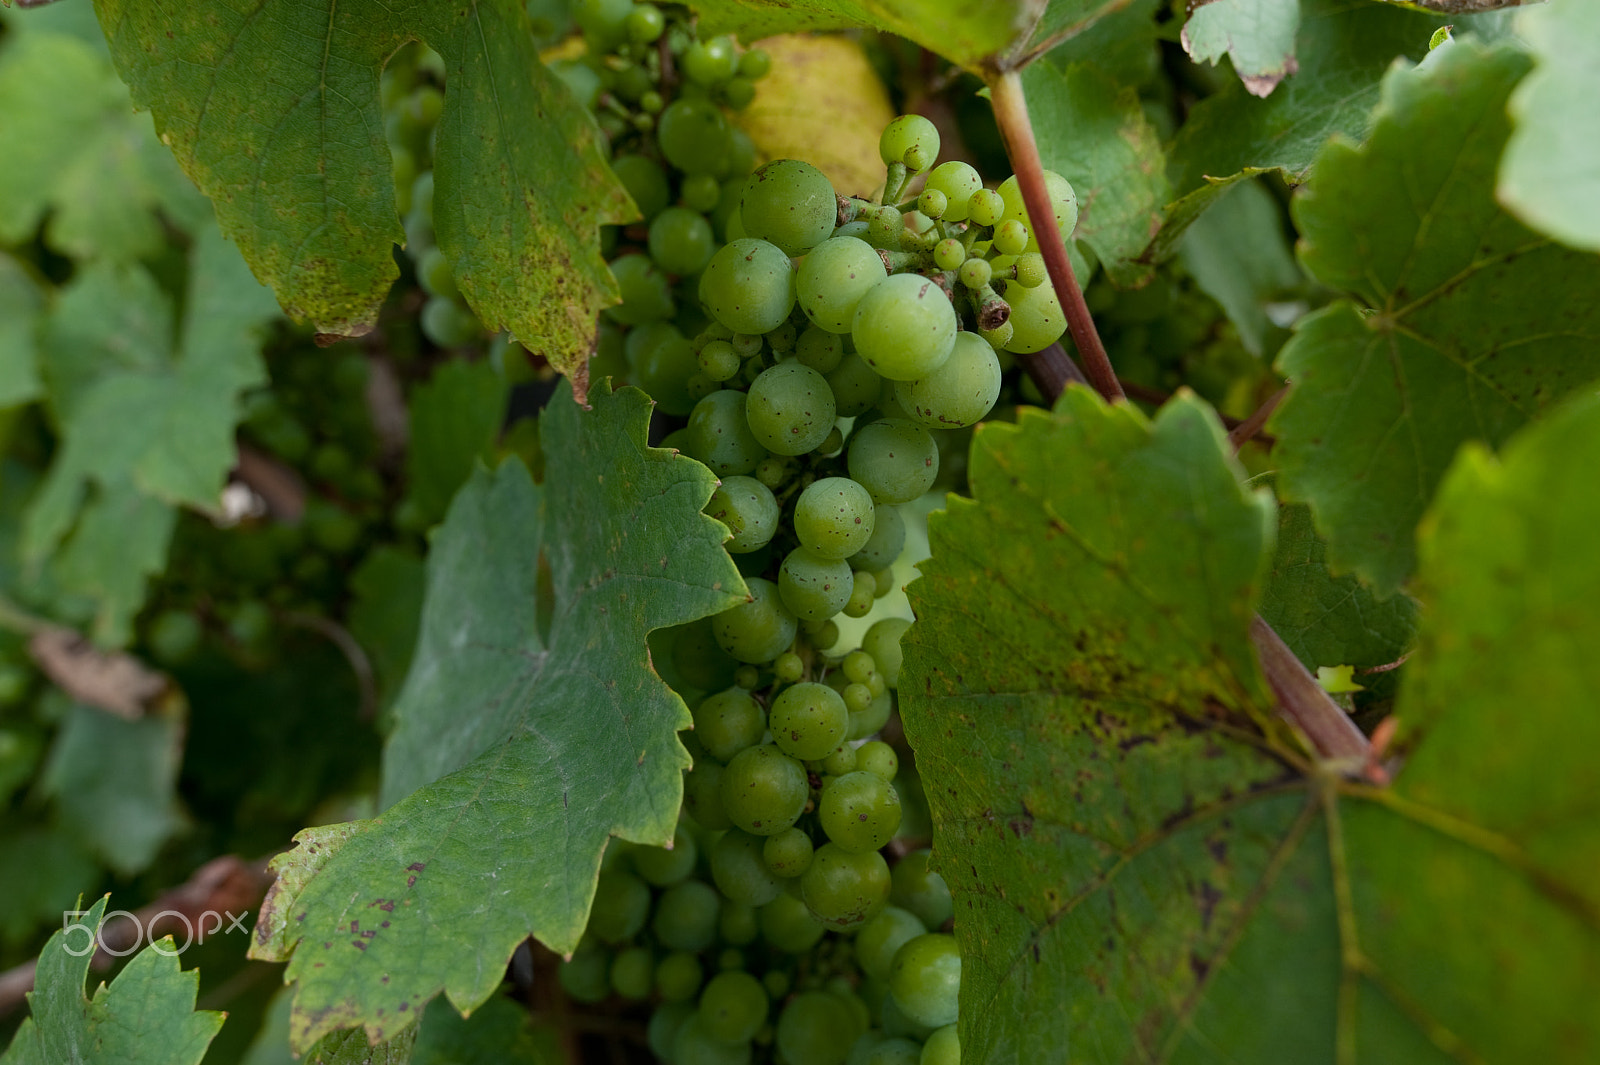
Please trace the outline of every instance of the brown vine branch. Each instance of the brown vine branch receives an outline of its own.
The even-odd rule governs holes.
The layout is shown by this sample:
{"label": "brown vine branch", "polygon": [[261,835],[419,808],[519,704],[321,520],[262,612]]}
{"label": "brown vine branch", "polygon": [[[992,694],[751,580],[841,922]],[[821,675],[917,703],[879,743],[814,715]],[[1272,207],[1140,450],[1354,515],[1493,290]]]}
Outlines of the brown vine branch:
{"label": "brown vine branch", "polygon": [[1053,221],[1054,212],[1044,180],[1043,169],[1027,109],[1019,74],[1014,71],[993,74],[989,82],[993,112],[1030,219],[1041,221],[1033,227],[1056,295],[1067,317],[1068,329],[1084,363],[1083,369],[1090,383],[1107,401],[1125,398],[1071,267],[1064,241]]}
{"label": "brown vine branch", "polygon": [[1366,737],[1344,711],[1332,699],[1272,628],[1258,616],[1254,616],[1250,625],[1250,638],[1255,647],[1264,673],[1279,702],[1280,713],[1306,735],[1319,755],[1329,759],[1351,759],[1363,767],[1369,758],[1370,744]]}
{"label": "brown vine branch", "polygon": [[1268,419],[1288,393],[1290,386],[1286,384],[1266,400],[1248,417],[1230,428],[1228,435],[1229,441],[1236,453],[1246,442],[1258,435]]}

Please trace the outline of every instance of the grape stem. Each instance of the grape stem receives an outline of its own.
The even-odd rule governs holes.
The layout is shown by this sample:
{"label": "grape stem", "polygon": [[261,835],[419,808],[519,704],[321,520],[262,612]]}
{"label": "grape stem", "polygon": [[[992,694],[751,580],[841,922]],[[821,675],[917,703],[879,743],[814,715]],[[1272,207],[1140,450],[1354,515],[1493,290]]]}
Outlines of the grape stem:
{"label": "grape stem", "polygon": [[1250,635],[1268,683],[1278,698],[1280,713],[1305,735],[1319,755],[1328,759],[1350,759],[1353,766],[1364,767],[1369,757],[1371,743],[1344,711],[1333,700],[1271,627],[1258,615],[1251,618]]}
{"label": "grape stem", "polygon": [[[1109,402],[1125,398],[1073,272],[1064,242],[1056,226],[1048,223],[1035,227],[1048,274],[1067,317],[1068,329],[1084,363],[1084,370],[1092,386]],[[993,74],[989,84],[994,115],[1030,219],[1052,220],[1054,215],[1018,71],[1010,70]]]}
{"label": "grape stem", "polygon": [[1260,432],[1271,415],[1286,396],[1290,386],[1285,384],[1259,406],[1257,410],[1236,425],[1231,427],[1228,435],[1230,443],[1236,451]]}

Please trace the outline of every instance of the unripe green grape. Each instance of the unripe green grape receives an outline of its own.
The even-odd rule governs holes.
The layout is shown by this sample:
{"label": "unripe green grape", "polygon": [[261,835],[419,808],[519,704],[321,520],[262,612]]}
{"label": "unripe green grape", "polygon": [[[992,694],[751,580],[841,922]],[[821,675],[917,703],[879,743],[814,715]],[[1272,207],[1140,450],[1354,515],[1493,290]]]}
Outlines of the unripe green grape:
{"label": "unripe green grape", "polygon": [[867,920],[881,910],[888,902],[890,873],[884,858],[874,850],[859,853],[847,851],[836,843],[829,843],[817,849],[811,864],[801,878],[801,890],[804,903],[819,920],[830,927],[845,928]]}
{"label": "unripe green grape", "polygon": [[874,774],[889,782],[893,781],[898,771],[898,756],[891,746],[881,741],[871,741],[856,749],[857,769]]}
{"label": "unripe green grape", "polygon": [[758,464],[754,474],[757,480],[770,489],[775,489],[784,484],[792,470],[783,458],[775,457],[770,457]]}
{"label": "unripe green grape", "polygon": [[896,952],[888,978],[890,993],[901,1010],[915,1023],[936,1028],[955,1023],[957,1019],[961,968],[959,949],[953,936],[939,933],[928,933],[906,941]]}
{"label": "unripe green grape", "polygon": [[800,815],[809,797],[809,785],[803,765],[772,745],[762,745],[741,750],[723,771],[720,792],[724,811],[735,826],[753,835],[773,835],[793,825]]}
{"label": "unripe green grape", "polygon": [[928,218],[935,220],[944,217],[949,205],[949,200],[944,193],[936,189],[929,189],[925,188],[918,198],[917,202],[919,211]]}
{"label": "unripe green grape", "polygon": [[875,699],[881,696],[887,692],[888,687],[882,676],[876,673],[866,682],[872,691]]}
{"label": "unripe green grape", "polygon": [[643,929],[650,912],[651,897],[649,888],[639,876],[623,871],[610,871],[599,874],[587,929],[603,942],[614,945],[627,942]]}
{"label": "unripe green grape", "polygon": [[855,570],[852,575],[852,589],[850,597],[841,612],[847,617],[854,618],[864,617],[871,611],[876,595],[876,584],[870,572]]}
{"label": "unripe green grape", "polygon": [[700,278],[699,295],[708,312],[718,321],[735,332],[762,334],[776,328],[788,317],[795,300],[794,276],[788,256],[773,244],[762,240],[743,238],[731,241],[713,255]]}
{"label": "unripe green grape", "polygon": [[[1064,242],[1070,240],[1078,218],[1078,205],[1075,191],[1068,180],[1054,171],[1044,170],[1043,174],[1056,225]],[[1031,236],[1022,251],[1039,251],[1039,246],[1035,232],[1036,227],[1028,215],[1017,178],[1013,175],[1000,185],[998,191],[1006,205],[1004,217],[1025,223]]]}
{"label": "unripe green grape", "polygon": [[868,291],[888,276],[882,257],[867,242],[851,236],[833,236],[818,244],[808,252],[801,263],[797,277],[797,294],[802,309],[815,325],[832,333],[845,334],[851,331],[857,306]]}
{"label": "unripe green grape", "polygon": [[156,615],[150,623],[146,635],[146,642],[154,658],[163,665],[178,665],[193,657],[200,647],[203,637],[203,627],[197,615],[192,611],[168,609]]}
{"label": "unripe green grape", "polygon": [[671,1062],[677,1033],[695,1012],[695,1005],[684,1001],[669,1001],[662,1004],[652,1012],[647,1028],[647,1042],[650,1050],[660,1062]]}
{"label": "unripe green grape", "polygon": [[436,345],[442,348],[455,348],[472,342],[481,336],[482,328],[475,316],[467,309],[451,298],[435,295],[424,304],[419,320],[423,334]]}
{"label": "unripe green grape", "polygon": [[692,346],[676,327],[667,322],[655,321],[630,330],[624,346],[633,369],[633,383],[651,395],[663,413],[679,416],[689,415],[697,401],[688,391],[687,382],[698,370]]}
{"label": "unripe green grape", "polygon": [[688,878],[694,869],[698,855],[698,847],[692,834],[681,825],[675,829],[672,848],[650,846],[638,847],[632,851],[633,866],[642,878],[656,887],[669,887]]}
{"label": "unripe green grape", "polygon": [[[840,336],[813,325],[800,334],[795,347],[795,357],[797,361],[826,376],[838,367],[844,356],[844,341]],[[804,271],[802,263],[802,276]]]}
{"label": "unripe green grape", "polygon": [[715,941],[720,900],[715,889],[700,880],[686,880],[667,889],[657,901],[652,926],[656,938],[670,950],[697,951],[706,949]]}
{"label": "unripe green grape", "polygon": [[892,839],[901,821],[901,806],[898,794],[893,786],[876,774],[861,769],[837,777],[823,789],[818,807],[820,823],[831,841],[842,849],[854,853],[878,850]]}
{"label": "unripe green grape", "polygon": [[867,216],[868,230],[865,238],[872,247],[892,250],[900,248],[903,240],[906,223],[905,218],[898,209],[892,206],[883,206],[871,211]]}
{"label": "unripe green grape", "polygon": [[807,1065],[843,1065],[850,1048],[860,1033],[857,1025],[841,1023],[841,1016],[846,1010],[838,995],[825,991],[807,991],[793,997],[784,1007],[776,1028],[776,1046],[783,1061]]}
{"label": "unripe green grape", "polygon": [[[848,711],[852,714],[862,713],[869,709],[874,697],[870,688],[865,683],[850,683],[841,692]],[[838,771],[844,773],[848,769]]]}
{"label": "unripe green grape", "polygon": [[884,420],[871,423],[857,430],[851,440],[847,460],[850,476],[865,487],[876,502],[891,504],[907,503],[919,497],[931,488],[938,473],[938,451],[936,443],[925,429],[907,421]]}
{"label": "unripe green grape", "polygon": [[904,519],[895,506],[876,502],[873,509],[872,534],[857,552],[848,559],[852,568],[876,572],[889,567],[899,556],[904,546],[906,533]]}
{"label": "unripe green grape", "polygon": [[829,180],[820,170],[803,161],[784,159],[766,163],[748,178],[741,195],[740,212],[746,235],[773,243],[790,256],[804,255],[829,238],[837,217],[837,198]]}
{"label": "unripe green grape", "polygon": [[1027,288],[1034,288],[1048,282],[1048,272],[1042,254],[1034,250],[1019,256],[1016,263],[1016,279],[1019,284]]}
{"label": "unripe green grape", "polygon": [[762,939],[774,949],[783,953],[802,955],[808,953],[824,935],[825,927],[810,911],[801,899],[786,891],[758,911]]}
{"label": "unripe green grape", "polygon": [[574,0],[571,9],[572,17],[582,31],[590,46],[598,52],[610,51],[626,37],[626,21],[634,6],[632,0]]}
{"label": "unripe green grape", "polygon": [[936,190],[946,196],[948,205],[942,215],[946,222],[960,222],[968,219],[969,202],[973,194],[982,188],[982,179],[976,170],[967,163],[953,160],[940,164],[931,171],[926,179],[925,190]]}
{"label": "unripe green grape", "polygon": [[337,504],[325,500],[317,499],[308,502],[304,514],[304,521],[308,538],[316,545],[330,554],[341,555],[349,553],[360,543],[362,532],[361,520]]}
{"label": "unripe green grape", "polygon": [[830,620],[824,623],[817,633],[811,636],[812,645],[819,651],[825,651],[837,643],[840,633],[838,626],[834,621]]}
{"label": "unripe green grape", "polygon": [[939,242],[934,249],[934,257],[935,263],[940,269],[952,270],[960,268],[966,260],[966,250],[960,241],[953,238],[948,238]]}
{"label": "unripe green grape", "polygon": [[721,109],[709,100],[680,97],[663,110],[657,123],[657,142],[668,162],[688,175],[715,173],[730,148],[730,131]]}
{"label": "unripe green grape", "polygon": [[738,55],[730,38],[723,36],[694,43],[681,58],[681,69],[687,79],[702,86],[713,87],[726,81],[734,75],[738,65]]}
{"label": "unripe green grape", "polygon": [[703,973],[699,959],[690,951],[676,951],[666,956],[657,966],[655,978],[657,991],[666,1002],[684,1002],[693,998],[701,985]]}
{"label": "unripe green grape", "polygon": [[1019,220],[1008,218],[1003,220],[995,227],[993,239],[993,249],[1005,255],[1018,255],[1025,251],[1030,237],[1030,232],[1027,226]]}
{"label": "unripe green grape", "polygon": [[665,28],[665,17],[659,8],[649,3],[637,3],[624,20],[624,29],[629,40],[641,44],[651,43],[658,39]]}
{"label": "unripe green grape", "polygon": [[1006,205],[1002,196],[996,190],[978,189],[970,197],[967,205],[968,217],[974,224],[986,227],[996,225],[1005,215]]}
{"label": "unripe green grape", "polygon": [[760,444],[768,450],[781,455],[802,455],[818,448],[833,427],[836,416],[835,398],[824,375],[795,361],[789,361],[765,370],[750,386],[746,410],[749,427]]}
{"label": "unripe green grape", "polygon": [[610,955],[605,949],[596,945],[578,948],[570,959],[562,961],[558,967],[558,980],[569,997],[581,1003],[592,1004],[604,1000],[611,992],[609,975]]}
{"label": "unripe green grape", "polygon": [[630,254],[613,261],[610,268],[621,293],[623,303],[606,309],[606,314],[616,321],[626,325],[637,325],[668,319],[673,315],[675,308],[667,278],[647,255]]}
{"label": "unripe green grape", "polygon": [[733,77],[722,86],[721,93],[722,99],[728,107],[736,111],[745,109],[752,103],[756,92],[754,83],[748,79],[741,77]]}
{"label": "unripe green grape", "polygon": [[609,972],[611,987],[620,996],[626,999],[641,1000],[649,997],[653,984],[655,967],[653,957],[649,949],[644,947],[633,947],[619,952],[612,961]]}
{"label": "unripe green grape", "polygon": [[765,77],[770,71],[772,63],[770,54],[763,49],[755,48],[745,52],[739,57],[738,72],[741,76],[754,80],[759,80]]}
{"label": "unripe green grape", "polygon": [[848,653],[841,664],[841,670],[851,682],[866,683],[876,671],[876,663],[871,654],[859,649]]}
{"label": "unripe green grape", "polygon": [[870,495],[861,485],[845,477],[827,477],[814,482],[802,492],[796,502],[793,518],[793,530],[803,546],[817,556],[826,559],[846,559],[862,549],[873,534],[875,511]]}
{"label": "unripe green grape", "polygon": [[[887,1037],[866,1051],[859,1065],[920,1065],[922,1048],[916,1040],[903,1037]],[[845,1065],[855,1065],[848,1061]]]}
{"label": "unripe green grape", "polygon": [[670,192],[666,174],[660,164],[653,159],[639,155],[625,155],[614,158],[610,164],[613,172],[627,191],[647,223],[667,207],[670,202]]}
{"label": "unripe green grape", "polygon": [[799,655],[791,651],[779,656],[773,665],[773,671],[776,678],[780,681],[786,683],[792,683],[800,679],[804,671],[803,661]]}
{"label": "unripe green grape", "polygon": [[724,902],[719,915],[719,934],[721,941],[736,946],[744,946],[754,941],[760,933],[756,908],[730,901]]}
{"label": "unripe green grape", "polygon": [[763,862],[774,875],[787,879],[801,875],[810,864],[814,848],[809,836],[798,828],[792,827],[765,839],[762,849]]}
{"label": "unripe green grape", "polygon": [[726,1044],[747,1043],[766,1021],[770,1003],[765,989],[759,980],[747,972],[722,972],[710,981],[702,992],[699,1004],[699,1020],[704,1030],[714,1039]]}
{"label": "unripe green grape", "polygon": [[707,264],[715,248],[715,238],[710,224],[703,214],[685,207],[669,206],[662,210],[650,224],[648,232],[648,245],[650,256],[664,272],[675,275],[695,274]]}
{"label": "unripe green grape", "polygon": [[844,356],[836,369],[824,376],[834,396],[837,417],[856,417],[873,408],[882,392],[883,380],[858,354],[851,353]]}
{"label": "unripe green grape", "polygon": [[927,932],[927,928],[914,914],[891,903],[864,924],[855,936],[855,955],[862,972],[874,980],[884,981],[888,979],[895,955],[903,944]]}
{"label": "unripe green grape", "polygon": [[646,92],[653,91],[654,79],[646,68],[637,64],[632,64],[614,72],[612,90],[617,96],[629,101],[638,101]]}
{"label": "unripe green grape", "polygon": [[716,178],[707,173],[685,177],[680,187],[680,197],[686,207],[703,214],[709,213],[715,209],[721,197],[721,187]]}
{"label": "unripe green grape", "polygon": [[746,580],[751,599],[724,611],[713,618],[712,629],[718,645],[729,655],[738,661],[761,665],[771,661],[792,645],[799,622],[783,603],[776,586],[760,577]]}
{"label": "unripe green grape", "polygon": [[872,655],[879,674],[883,676],[889,688],[897,687],[903,660],[901,639],[912,624],[907,618],[886,618],[876,622],[862,638],[862,649]]}
{"label": "unripe green grape", "polygon": [[764,862],[763,851],[765,838],[733,829],[723,835],[712,848],[711,871],[714,882],[723,895],[737,903],[757,907],[767,904],[783,891],[782,879]]}
{"label": "unripe green grape", "polygon": [[1043,284],[1035,288],[1012,285],[1007,287],[1005,297],[1011,308],[1011,315],[1007,323],[1013,331],[1004,348],[1014,353],[1025,354],[1040,351],[1060,338],[1066,330],[1066,319],[1052,285]]}
{"label": "unripe green grape", "polygon": [[760,742],[766,730],[766,715],[758,702],[743,688],[732,687],[704,699],[693,712],[695,733],[712,757],[725,763],[741,751]]}
{"label": "unripe green grape", "polygon": [[858,354],[881,376],[896,380],[912,380],[925,376],[942,364],[948,356],[957,331],[956,313],[947,296],[932,280],[915,274],[891,275],[877,284],[860,300],[853,320],[852,335]]}
{"label": "unripe green grape", "polygon": [[641,110],[650,115],[657,115],[664,109],[665,101],[660,92],[652,89],[644,92],[639,98],[639,106]]}
{"label": "unripe green grape", "polygon": [[719,477],[749,474],[768,454],[748,424],[746,394],[736,390],[722,389],[713,392],[696,403],[689,417],[686,451],[693,457],[704,463]]}
{"label": "unripe green grape", "polygon": [[683,806],[685,810],[701,827],[710,831],[717,831],[730,828],[732,823],[722,806],[721,793],[721,784],[725,771],[724,767],[708,757],[697,761],[693,769],[685,774]]}
{"label": "unripe green grape", "polygon": [[963,286],[976,291],[991,283],[992,275],[992,269],[988,261],[980,258],[971,258],[964,261],[959,268],[958,279]]}
{"label": "unripe green grape", "polygon": [[697,364],[702,372],[712,381],[724,382],[736,376],[742,368],[742,361],[728,341],[714,340],[703,346],[697,356]]}
{"label": "unripe green grape", "polygon": [[937,129],[931,121],[921,115],[901,115],[892,120],[885,128],[880,137],[880,156],[885,164],[904,163],[913,171],[923,168],[914,166],[907,160],[908,153],[915,151],[919,160],[925,160],[924,166],[931,164],[937,157],[940,147],[940,137]]}
{"label": "unripe green grape", "polygon": [[929,867],[931,852],[925,848],[904,856],[894,870],[891,892],[892,901],[897,905],[916,914],[928,928],[937,929],[953,916],[954,906],[951,894],[942,876]]}
{"label": "unripe green grape", "polygon": [[417,279],[422,288],[430,295],[456,300],[461,296],[454,279],[452,268],[441,250],[436,247],[429,247],[417,258],[416,269]]}
{"label": "unripe green grape", "polygon": [[826,756],[822,761],[822,771],[829,776],[837,777],[856,770],[857,750],[847,743],[842,743]]}
{"label": "unripe green grape", "polygon": [[975,424],[990,412],[999,396],[1002,375],[998,358],[993,348],[980,337],[970,332],[958,333],[951,355],[942,366],[926,377],[916,381],[897,383],[896,396],[901,406],[919,423],[930,428],[956,429]]}
{"label": "unripe green grape", "polygon": [[731,199],[730,209],[735,215],[744,183],[742,179],[751,173],[755,166],[757,150],[753,141],[745,131],[737,126],[731,126],[729,130],[729,147],[714,174],[720,182],[724,182]]}
{"label": "unripe green grape", "polygon": [[863,739],[879,731],[887,723],[893,708],[893,700],[885,693],[876,696],[867,711],[857,714],[851,714],[848,738],[852,740]]}
{"label": "unripe green grape", "polygon": [[786,688],[772,703],[769,714],[769,727],[779,749],[794,759],[809,760],[820,759],[846,738],[849,724],[849,714],[841,696],[829,686],[815,682],[801,682]]}

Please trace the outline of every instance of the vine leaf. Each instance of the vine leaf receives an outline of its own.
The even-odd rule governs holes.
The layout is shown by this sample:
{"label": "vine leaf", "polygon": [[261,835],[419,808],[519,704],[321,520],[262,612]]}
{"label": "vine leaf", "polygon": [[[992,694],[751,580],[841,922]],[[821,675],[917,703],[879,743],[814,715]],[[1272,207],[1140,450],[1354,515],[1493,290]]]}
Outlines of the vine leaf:
{"label": "vine leaf", "polygon": [[1271,718],[1245,633],[1270,539],[1271,504],[1242,490],[1220,429],[1193,398],[1176,398],[1151,422],[1072,387],[1052,415],[1025,413],[1016,427],[985,426],[974,439],[971,500],[955,500],[929,523],[932,557],[909,590],[919,620],[907,636],[900,702],[934,815],[934,856],[954,895],[963,957],[962,1058],[974,1065],[1018,1061],[1204,1061],[1226,1046],[1230,1062],[1586,1061],[1600,1049],[1600,1019],[1581,1005],[1600,959],[1600,894],[1590,873],[1600,856],[1595,788],[1583,761],[1600,735],[1591,707],[1600,692],[1600,668],[1579,650],[1600,636],[1600,573],[1589,532],[1600,513],[1586,473],[1600,457],[1600,401],[1587,400],[1580,415],[1539,425],[1504,460],[1469,454],[1441,499],[1422,573],[1435,626],[1416,655],[1399,710],[1410,758],[1389,790],[1349,784],[1302,760]]}
{"label": "vine leaf", "polygon": [[190,177],[214,200],[221,225],[293,318],[312,320],[324,334],[358,334],[369,330],[397,273],[391,245],[403,242],[378,90],[382,64],[406,40],[422,39],[445,58],[448,84],[435,157],[435,230],[465,298],[489,329],[505,328],[563,372],[573,375],[586,365],[596,312],[620,298],[599,250],[599,226],[635,216],[625,193],[603,163],[598,130],[568,91],[540,64],[523,5],[512,0],[396,6],[373,1],[259,4],[241,11],[212,10],[187,3],[99,0],[96,5],[117,66]]}
{"label": "vine leaf", "polygon": [[1216,64],[1226,54],[1246,90],[1257,97],[1267,97],[1284,78],[1298,71],[1293,48],[1300,15],[1299,0],[1204,0],[1192,10],[1180,36],[1184,48],[1195,61]]}
{"label": "vine leaf", "polygon": [[[645,633],[715,613],[742,599],[745,589],[721,544],[725,530],[700,512],[716,482],[700,464],[644,444],[651,402],[641,392],[596,384],[588,413],[559,395],[540,419],[548,478],[536,488],[520,460],[508,459],[493,474],[480,469],[457,496],[429,554],[424,618],[412,667],[394,711],[397,723],[385,753],[383,796],[389,810],[351,830],[302,832],[296,877],[282,879],[263,908],[254,953],[290,961],[287,977],[298,984],[292,1038],[302,1049],[330,1030],[362,1024],[374,1041],[395,1035],[441,988],[465,1012],[492,995],[517,944],[531,933],[561,953],[573,950],[582,933],[608,836],[660,845],[672,838],[688,756],[675,734],[691,721],[687,709],[650,667]],[[554,610],[540,616],[541,555]]]}
{"label": "vine leaf", "polygon": [[415,390],[408,405],[410,431],[407,455],[407,486],[409,503],[419,511],[419,523],[430,526],[442,519],[453,495],[469,477],[476,463],[489,457],[505,419],[506,402],[510,391],[505,378],[487,360],[472,362],[457,360],[444,363],[425,384]]}
{"label": "vine leaf", "polygon": [[40,954],[34,989],[28,996],[31,1011],[0,1060],[0,1065],[57,1065],[68,1062],[90,1065],[198,1065],[226,1017],[222,1012],[193,1010],[200,976],[197,970],[182,971],[171,936],[156,942],[163,950],[147,948],[136,955],[109,985],[101,983],[91,999],[84,992],[93,949],[88,949],[109,903],[105,895],[66,927],[52,935]]}
{"label": "vine leaf", "polygon": [[1511,97],[1510,107],[1515,127],[1502,160],[1498,187],[1501,201],[1528,225],[1571,246],[1600,252],[1600,114],[1588,103],[1600,97],[1600,6],[1572,0],[1559,0],[1528,11],[1518,21],[1518,31],[1533,51],[1537,66]]}
{"label": "vine leaf", "polygon": [[1284,496],[1309,504],[1335,572],[1354,572],[1388,596],[1414,569],[1416,523],[1460,443],[1471,438],[1497,445],[1549,404],[1600,375],[1600,305],[1592,298],[1600,283],[1600,257],[1566,249],[1532,232],[1495,204],[1494,171],[1509,132],[1504,104],[1529,60],[1511,44],[1486,48],[1466,38],[1438,50],[1425,65],[1389,74],[1369,139],[1361,147],[1335,140],[1318,156],[1316,177],[1294,203],[1305,267],[1323,284],[1350,295],[1301,321],[1278,362],[1295,387],[1271,421]]}
{"label": "vine leaf", "polygon": [[16,260],[0,253],[0,411],[33,401],[44,393],[37,366],[37,332],[44,303],[44,295],[39,286]]}
{"label": "vine leaf", "polygon": [[1079,223],[1074,236],[1094,250],[1112,281],[1121,286],[1137,286],[1149,278],[1153,268],[1137,259],[1161,225],[1162,207],[1170,195],[1159,134],[1144,114],[1135,85],[1121,85],[1091,62],[1074,63],[1062,71],[1047,61],[1032,64],[1021,76],[1044,167],[1062,174],[1072,183],[1079,202]]}
{"label": "vine leaf", "polygon": [[25,562],[37,566],[48,560],[60,586],[95,602],[94,635],[102,643],[121,644],[129,637],[132,618],[143,602],[145,577],[163,569],[177,505],[212,511],[235,456],[234,436],[241,392],[266,380],[258,349],[265,325],[277,316],[270,294],[253,279],[237,253],[210,224],[197,233],[190,257],[187,296],[181,325],[174,323],[172,302],[142,265],[104,261],[89,264],[60,294],[43,329],[41,370],[62,441],[46,478],[24,515],[21,551]]}
{"label": "vine leaf", "polygon": [[1179,257],[1200,289],[1217,301],[1237,330],[1242,347],[1252,355],[1261,356],[1276,328],[1267,313],[1268,303],[1302,295],[1307,283],[1285,236],[1281,206],[1259,182],[1245,180],[1222,195],[1220,202],[1192,223],[1179,247]]}

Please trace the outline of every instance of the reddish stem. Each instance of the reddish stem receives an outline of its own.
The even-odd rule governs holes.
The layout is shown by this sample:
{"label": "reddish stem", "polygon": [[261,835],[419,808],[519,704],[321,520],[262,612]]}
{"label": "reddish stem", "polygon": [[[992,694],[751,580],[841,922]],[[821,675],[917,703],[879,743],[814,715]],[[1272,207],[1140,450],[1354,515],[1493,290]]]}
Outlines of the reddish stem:
{"label": "reddish stem", "polygon": [[1228,435],[1230,443],[1236,451],[1260,432],[1271,415],[1289,392],[1289,385],[1286,384],[1271,396],[1254,412],[1241,422],[1231,427]]}
{"label": "reddish stem", "polygon": [[1009,71],[996,74],[990,81],[992,108],[1030,219],[1045,220],[1034,228],[1051,281],[1068,320],[1068,328],[1084,364],[1084,371],[1091,384],[1107,401],[1125,398],[1074,275],[1062,236],[1052,222],[1054,215],[1018,72]]}
{"label": "reddish stem", "polygon": [[1268,683],[1279,700],[1281,714],[1304,733],[1317,753],[1324,758],[1356,759],[1364,766],[1369,754],[1370,744],[1366,737],[1343,710],[1331,698],[1271,627],[1258,616],[1251,619],[1250,635]]}

